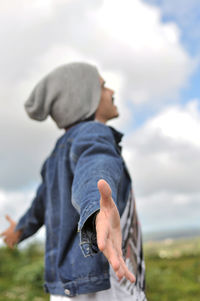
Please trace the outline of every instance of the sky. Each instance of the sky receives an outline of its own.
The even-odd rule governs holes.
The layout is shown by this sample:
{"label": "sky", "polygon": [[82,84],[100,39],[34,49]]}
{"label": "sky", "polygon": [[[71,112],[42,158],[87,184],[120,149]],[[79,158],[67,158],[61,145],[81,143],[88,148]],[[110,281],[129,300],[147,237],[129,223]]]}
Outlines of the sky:
{"label": "sky", "polygon": [[[83,0],[42,0],[30,1],[20,0],[4,1],[0,0],[1,27],[0,32],[1,45],[0,67],[0,119],[1,137],[0,160],[1,165],[0,180],[0,232],[9,226],[3,215],[9,214],[16,222],[29,207],[40,182],[40,173],[41,165],[52,149],[58,137],[63,134],[50,119],[40,123],[29,119],[24,110],[24,104],[36,83],[46,74],[57,66],[75,61],[84,61],[96,65],[106,84],[115,91],[115,100],[120,112],[120,117],[108,123],[125,134],[122,142],[123,155],[132,176],[136,201],[143,232],[200,228],[200,188],[199,181],[200,159],[200,87],[199,83],[200,71],[200,4],[198,0]],[[35,237],[44,237],[44,228]]]}

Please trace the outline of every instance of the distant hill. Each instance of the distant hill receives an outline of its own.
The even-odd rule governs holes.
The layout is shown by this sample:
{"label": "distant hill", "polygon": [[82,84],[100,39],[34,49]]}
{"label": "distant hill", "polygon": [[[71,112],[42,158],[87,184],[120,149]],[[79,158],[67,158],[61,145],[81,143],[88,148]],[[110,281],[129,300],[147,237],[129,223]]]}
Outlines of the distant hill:
{"label": "distant hill", "polygon": [[154,232],[144,233],[143,236],[145,242],[148,241],[153,240],[151,241],[156,241],[168,239],[174,239],[185,238],[200,237],[200,229],[196,228],[197,229],[180,229],[168,231],[167,230],[165,231]]}

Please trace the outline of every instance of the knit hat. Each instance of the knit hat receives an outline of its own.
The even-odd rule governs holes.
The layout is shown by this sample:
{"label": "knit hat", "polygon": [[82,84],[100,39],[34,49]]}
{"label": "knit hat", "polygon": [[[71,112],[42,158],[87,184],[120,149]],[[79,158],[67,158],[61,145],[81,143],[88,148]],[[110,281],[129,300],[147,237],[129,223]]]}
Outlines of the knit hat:
{"label": "knit hat", "polygon": [[59,128],[65,128],[79,121],[85,120],[93,114],[94,114],[99,104],[101,95],[100,76],[95,66],[85,63],[71,63],[69,64],[63,65],[55,69],[44,77],[34,88],[30,96],[25,103],[25,110],[31,118],[40,121],[45,120],[49,114],[56,123]]}

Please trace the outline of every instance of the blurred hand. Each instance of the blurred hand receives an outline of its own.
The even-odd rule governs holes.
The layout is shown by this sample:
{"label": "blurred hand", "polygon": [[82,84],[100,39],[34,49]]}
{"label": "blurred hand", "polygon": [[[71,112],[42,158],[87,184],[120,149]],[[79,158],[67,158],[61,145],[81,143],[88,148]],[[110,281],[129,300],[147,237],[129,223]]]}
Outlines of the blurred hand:
{"label": "blurred hand", "polygon": [[97,244],[100,251],[102,251],[108,260],[116,274],[119,280],[120,280],[124,277],[131,281],[131,282],[135,282],[135,277],[128,269],[124,261],[122,253],[122,237],[120,223],[120,216],[117,208],[112,198],[112,194],[111,189],[107,182],[102,179],[98,181],[98,188],[101,196],[100,203],[100,210],[96,217]]}
{"label": "blurred hand", "polygon": [[0,233],[0,236],[4,237],[4,242],[6,243],[9,248],[13,249],[14,245],[18,242],[23,231],[19,230],[15,232],[14,230],[16,225],[16,222],[11,219],[10,216],[6,215],[5,217],[8,221],[10,224],[10,225],[4,232]]}

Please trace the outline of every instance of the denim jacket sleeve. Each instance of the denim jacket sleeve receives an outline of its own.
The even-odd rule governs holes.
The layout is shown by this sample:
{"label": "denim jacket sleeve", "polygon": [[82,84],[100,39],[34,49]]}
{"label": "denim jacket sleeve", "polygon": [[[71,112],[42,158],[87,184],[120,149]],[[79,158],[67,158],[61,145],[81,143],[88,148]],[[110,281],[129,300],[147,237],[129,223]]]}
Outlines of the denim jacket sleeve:
{"label": "denim jacket sleeve", "polygon": [[100,179],[106,180],[110,186],[112,191],[112,197],[118,207],[118,188],[121,177],[123,165],[122,159],[117,150],[114,138],[111,129],[104,124],[97,122],[88,123],[84,124],[72,143],[70,156],[72,164],[71,163],[73,174],[74,174],[72,186],[72,203],[80,215],[78,226],[78,232],[80,232],[80,246],[83,252],[84,256],[88,256],[99,251],[96,242],[96,233],[93,218],[100,208],[100,195],[98,190],[97,183]]}
{"label": "denim jacket sleeve", "polygon": [[45,206],[44,202],[45,198],[44,194],[45,192],[45,184],[42,182],[38,188],[36,194],[35,198],[34,198],[30,207],[20,219],[17,224],[15,228],[15,232],[17,230],[23,230],[22,235],[18,243],[29,237],[38,231],[39,229],[44,223],[45,210]]}

